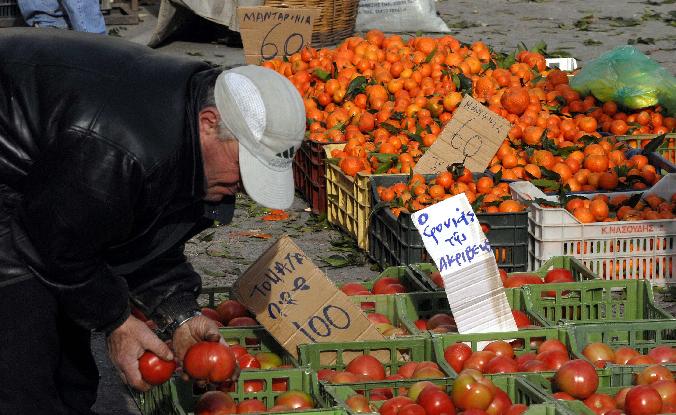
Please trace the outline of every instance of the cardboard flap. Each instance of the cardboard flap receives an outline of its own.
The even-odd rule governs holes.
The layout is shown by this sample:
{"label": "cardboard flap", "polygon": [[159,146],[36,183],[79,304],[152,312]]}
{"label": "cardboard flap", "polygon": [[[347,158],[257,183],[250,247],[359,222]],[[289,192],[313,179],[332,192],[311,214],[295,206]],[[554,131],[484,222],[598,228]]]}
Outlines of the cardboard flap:
{"label": "cardboard flap", "polygon": [[371,339],[375,340],[384,338],[357,306],[324,275],[289,237],[283,236],[268,249],[233,285],[233,293],[236,299],[251,311],[257,319],[286,350],[294,356],[298,357],[297,346],[301,344],[323,342],[345,342],[360,339]]}
{"label": "cardboard flap", "polygon": [[259,6],[261,7],[239,7],[237,11],[240,32],[242,39],[246,64],[259,64],[263,61],[288,56],[298,52],[303,48],[311,45],[313,26],[320,13],[320,9],[314,8],[292,8]]}
{"label": "cardboard flap", "polygon": [[437,139],[419,160],[414,167],[414,172],[422,174],[435,174],[446,170],[447,166],[456,163],[461,163],[472,172],[482,172],[488,167],[491,160],[503,142],[511,128],[509,121],[492,112],[468,94],[463,99],[453,114],[453,118],[444,128]]}

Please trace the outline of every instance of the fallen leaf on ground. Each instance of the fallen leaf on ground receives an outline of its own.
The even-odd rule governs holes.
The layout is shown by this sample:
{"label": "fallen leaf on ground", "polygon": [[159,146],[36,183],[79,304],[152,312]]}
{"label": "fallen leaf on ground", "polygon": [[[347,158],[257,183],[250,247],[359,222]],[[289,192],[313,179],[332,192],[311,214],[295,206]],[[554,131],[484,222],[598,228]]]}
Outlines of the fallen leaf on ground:
{"label": "fallen leaf on ground", "polygon": [[282,210],[280,210],[272,209],[269,214],[263,216],[261,220],[268,221],[279,221],[284,220],[289,218],[289,214]]}
{"label": "fallen leaf on ground", "polygon": [[273,236],[272,235],[268,233],[262,233],[255,231],[240,231],[238,232],[230,232],[231,237],[232,236],[241,237],[247,237],[263,239],[269,239]]}

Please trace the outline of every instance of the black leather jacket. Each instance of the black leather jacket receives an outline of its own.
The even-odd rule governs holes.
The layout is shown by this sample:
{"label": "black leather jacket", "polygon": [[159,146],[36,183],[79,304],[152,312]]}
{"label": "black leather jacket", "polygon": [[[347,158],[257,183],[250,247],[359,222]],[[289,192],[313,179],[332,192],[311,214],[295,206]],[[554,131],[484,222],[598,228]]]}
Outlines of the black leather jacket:
{"label": "black leather jacket", "polygon": [[186,240],[209,225],[202,221],[205,186],[197,125],[197,94],[218,72],[202,62],[168,56],[120,39],[51,29],[3,29],[0,33],[0,217],[0,234],[12,233],[0,250],[12,253],[16,261],[0,261],[0,289],[28,270],[53,290],[67,315],[85,328],[109,331],[119,326],[129,314],[129,300],[151,317],[168,319],[196,307],[196,296],[201,286],[200,276],[186,263],[182,248]]}

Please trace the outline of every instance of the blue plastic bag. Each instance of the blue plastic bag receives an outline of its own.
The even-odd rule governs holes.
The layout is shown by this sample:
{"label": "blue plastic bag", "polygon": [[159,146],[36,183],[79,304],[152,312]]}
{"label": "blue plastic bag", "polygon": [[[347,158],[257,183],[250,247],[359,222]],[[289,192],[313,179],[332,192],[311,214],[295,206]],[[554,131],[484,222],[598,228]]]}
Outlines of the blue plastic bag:
{"label": "blue plastic bag", "polygon": [[601,102],[613,101],[627,108],[638,109],[660,104],[673,114],[676,109],[676,79],[667,70],[632,46],[620,46],[591,61],[585,66],[571,79],[570,86],[584,96],[591,94]]}

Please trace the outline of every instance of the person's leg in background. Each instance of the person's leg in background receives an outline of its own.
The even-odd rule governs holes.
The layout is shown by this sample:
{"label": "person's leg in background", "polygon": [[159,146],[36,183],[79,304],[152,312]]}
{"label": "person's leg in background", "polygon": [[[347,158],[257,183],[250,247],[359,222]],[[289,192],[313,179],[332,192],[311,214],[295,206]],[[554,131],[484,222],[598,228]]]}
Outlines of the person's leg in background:
{"label": "person's leg in background", "polygon": [[100,8],[99,0],[61,0],[61,4],[66,13],[70,26],[74,31],[106,34],[106,28],[104,18]]}
{"label": "person's leg in background", "polygon": [[52,27],[66,29],[69,27],[64,14],[64,10],[58,0],[18,0],[18,5],[25,22],[28,26],[47,27]]}

